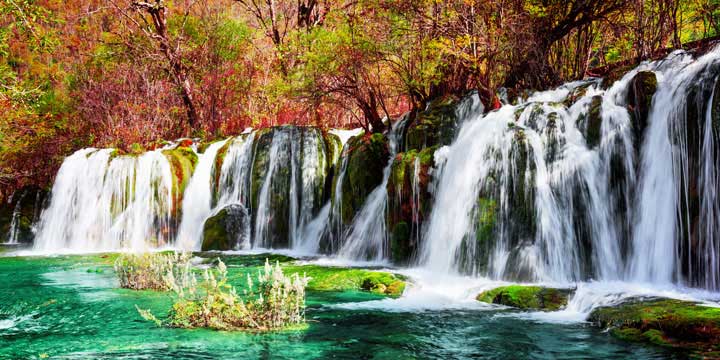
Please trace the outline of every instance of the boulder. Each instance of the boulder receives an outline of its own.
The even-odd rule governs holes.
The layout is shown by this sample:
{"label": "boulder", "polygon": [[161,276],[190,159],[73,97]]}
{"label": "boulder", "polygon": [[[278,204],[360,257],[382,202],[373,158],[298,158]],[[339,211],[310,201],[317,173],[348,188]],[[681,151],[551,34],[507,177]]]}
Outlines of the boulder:
{"label": "boulder", "polygon": [[526,310],[557,311],[566,306],[572,290],[566,289],[560,289],[537,286],[511,285],[485,291],[478,295],[476,299],[481,302],[504,305],[521,309]]}
{"label": "boulder", "polygon": [[437,99],[430,102],[425,110],[416,113],[415,117],[406,130],[405,145],[405,150],[421,150],[425,148],[440,145],[449,145],[454,138],[458,127],[458,118],[456,110],[459,100],[457,97],[451,96]]}
{"label": "boulder", "polygon": [[203,229],[203,240],[201,250],[203,251],[218,250],[222,251],[236,249],[240,247],[244,244],[249,244],[250,238],[250,218],[245,207],[238,204],[233,204],[225,207],[206,220]]}
{"label": "boulder", "polygon": [[657,79],[655,73],[651,71],[639,71],[630,82],[627,101],[630,112],[633,118],[633,131],[635,136],[637,149],[642,143],[642,139],[649,122],[648,116],[652,105],[652,100],[657,89]]}

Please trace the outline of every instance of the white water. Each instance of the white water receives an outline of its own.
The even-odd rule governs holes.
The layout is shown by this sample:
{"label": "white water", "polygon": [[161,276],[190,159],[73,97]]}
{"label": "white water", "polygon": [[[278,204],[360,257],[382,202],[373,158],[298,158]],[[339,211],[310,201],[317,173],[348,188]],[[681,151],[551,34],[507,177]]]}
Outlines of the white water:
{"label": "white water", "polygon": [[22,201],[27,194],[23,191],[19,196],[19,198],[15,201],[17,201],[12,214],[9,232],[9,236],[6,244],[11,245],[19,244],[18,243],[19,225],[19,221],[21,214]]}
{"label": "white water", "polygon": [[110,159],[111,150],[84,149],[77,152],[66,159],[59,171],[53,188],[49,207],[42,213],[34,248],[43,252],[71,249],[78,251],[115,250],[121,249],[141,250],[169,245],[175,240],[170,237],[172,202],[172,174],[169,162],[159,150],[145,153],[137,157],[121,156]]}
{"label": "white water", "polygon": [[350,226],[345,232],[343,243],[337,255],[342,258],[379,260],[387,258],[387,232],[385,223],[388,197],[387,190],[387,185],[391,171],[392,164],[397,153],[403,131],[410,116],[405,116],[392,125],[388,138],[388,145],[390,154],[388,163],[383,170],[383,178],[381,182],[367,197],[361,209],[355,216]]}
{"label": "white water", "polygon": [[[709,106],[714,96],[702,98],[701,127],[698,192],[701,198],[699,245],[684,244],[686,273],[694,275],[689,280],[681,272],[678,237],[692,229],[681,229],[680,220],[693,224],[685,207],[689,200],[689,177],[693,176],[685,137],[692,125],[685,117],[687,107],[696,106],[688,92],[710,75],[714,86],[718,74],[707,73],[709,66],[720,61],[720,50],[716,49],[698,60],[678,52],[664,61],[643,64],[605,91],[593,85],[569,108],[560,103],[578,83],[572,83],[554,90],[538,93],[516,106],[507,105],[489,114],[469,113],[455,143],[437,153],[436,186],[434,207],[426,226],[419,263],[426,268],[441,273],[475,273],[498,279],[518,279],[547,282],[568,282],[591,278],[609,281],[621,279],[672,287],[674,283],[691,282],[710,289],[718,289],[720,242],[720,207],[717,195],[719,158],[716,150],[717,130],[712,129],[712,113]],[[635,156],[630,118],[625,101],[629,82],[639,70],[653,70],[658,76],[658,88],[652,104],[640,159]],[[499,203],[491,254],[475,245],[479,197],[489,197]],[[532,201],[535,230],[528,235],[518,234],[513,228],[518,207],[513,205],[513,193],[519,183],[524,183],[526,201]],[[582,119],[594,97],[600,95],[602,122],[599,145],[588,144]],[[487,257],[487,265],[463,264],[464,257]],[[612,175],[614,160],[623,177]],[[525,142],[515,139],[521,129]],[[630,242],[629,250],[623,250],[625,242]]]}
{"label": "white water", "polygon": [[218,151],[230,140],[226,140],[213,143],[203,153],[198,156],[198,162],[192,176],[189,181],[183,196],[183,209],[182,218],[179,229],[177,245],[180,248],[188,250],[199,250],[202,242],[202,237],[203,225],[206,219],[211,215],[212,209],[212,205],[213,175],[215,171],[215,161]]}
{"label": "white water", "polygon": [[[687,129],[686,108],[692,106],[688,91],[708,65],[720,59],[720,51],[717,49],[695,61],[689,55],[678,52],[657,65],[658,85],[649,117],[650,121],[647,138],[643,146],[639,206],[636,213],[637,225],[634,229],[633,244],[635,249],[630,264],[630,278],[639,281],[667,284],[681,279],[677,241],[682,231],[679,221],[690,214],[680,212],[679,204],[686,202],[688,194],[681,191],[688,188],[688,145],[683,136],[692,129]],[[700,183],[703,199],[702,212],[704,216],[707,236],[705,253],[709,258],[709,267],[705,269],[709,274],[705,286],[720,288],[717,278],[718,269],[716,257],[719,249],[716,229],[720,225],[716,194],[718,177],[716,167],[718,159],[713,146],[712,115],[708,108],[703,124],[706,135],[701,144],[702,172]]]}
{"label": "white water", "polygon": [[[683,288],[682,262],[693,268],[688,271],[702,274],[690,284],[713,290],[720,288],[720,202],[718,198],[718,173],[717,134],[712,131],[712,110],[703,108],[698,190],[702,199],[697,246],[680,257],[678,239],[687,229],[680,229],[681,218],[690,216],[680,208],[687,201],[688,144],[672,140],[686,132],[687,89],[720,56],[717,50],[696,61],[679,53],[665,61],[645,64],[605,90],[591,83],[572,83],[555,90],[538,93],[516,105],[507,105],[486,115],[472,101],[459,108],[462,127],[454,143],[435,152],[434,209],[414,236],[421,236],[420,269],[402,270],[416,281],[402,298],[349,306],[418,311],[448,308],[494,308],[474,301],[475,294],[513,279],[578,288],[565,310],[551,315],[533,313],[526,316],[549,321],[576,321],[584,319],[593,308],[634,296],[662,296],[686,299],[712,299],[716,294]],[[119,157],[109,161],[109,150],[86,149],[68,158],[59,172],[50,206],[43,214],[35,249],[55,252],[65,248],[86,250],[139,249],[173,244],[170,216],[172,205],[169,164],[157,151],[136,158]],[[268,152],[268,164],[259,189],[253,252],[273,248],[270,235],[272,185],[278,169],[289,169],[290,177],[288,204],[291,254],[311,254],[319,252],[321,235],[328,231],[344,239],[342,248],[330,250],[340,256],[329,261],[341,266],[347,260],[370,260],[370,264],[387,262],[386,186],[403,124],[398,122],[389,135],[392,156],[385,169],[382,183],[370,195],[348,230],[327,222],[341,209],[341,187],[336,187],[336,203],[322,205],[313,189],[321,180],[320,169],[339,160],[318,153],[319,137],[299,131],[276,133]],[[221,168],[213,168],[219,145],[202,153],[185,195],[179,239],[192,232],[190,246],[196,250],[202,223],[216,211],[230,204],[241,204],[250,210],[251,178],[255,147],[254,132],[231,140]],[[636,154],[630,118],[625,101],[629,81],[638,70],[653,70],[660,80],[640,154]],[[479,196],[497,201],[498,220],[488,249],[475,243]],[[589,144],[585,122],[578,120],[587,114],[594,96],[600,96],[602,122],[598,144]],[[419,165],[413,168],[412,191],[413,221],[419,216]],[[517,221],[523,200],[530,205],[533,225],[523,230]],[[560,103],[578,86],[588,86],[587,92],[570,106]],[[345,156],[337,174],[340,184],[348,163]],[[612,184],[613,171],[622,172],[621,184]],[[218,184],[214,184],[216,172],[220,171]],[[340,137],[345,144],[348,133]]]}

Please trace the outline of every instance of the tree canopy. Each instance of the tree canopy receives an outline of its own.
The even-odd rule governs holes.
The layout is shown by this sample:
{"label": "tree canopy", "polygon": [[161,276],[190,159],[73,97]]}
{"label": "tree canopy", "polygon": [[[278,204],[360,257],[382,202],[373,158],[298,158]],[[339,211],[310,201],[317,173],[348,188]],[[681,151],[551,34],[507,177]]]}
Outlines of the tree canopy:
{"label": "tree canopy", "polygon": [[623,61],[638,61],[687,43],[720,36],[720,0],[501,0],[491,1],[469,0],[207,0],[143,0],[3,0],[0,4],[0,194],[1,198],[13,189],[27,184],[46,185],[64,155],[84,146],[130,148],[135,144],[147,146],[159,140],[193,135],[210,139],[239,133],[247,127],[260,127],[287,123],[331,127],[363,127],[369,131],[384,131],[384,118],[422,107],[433,98],[478,90],[488,108],[498,105],[497,89],[505,86],[511,95],[523,90],[548,88],[562,82],[597,74],[592,70]]}

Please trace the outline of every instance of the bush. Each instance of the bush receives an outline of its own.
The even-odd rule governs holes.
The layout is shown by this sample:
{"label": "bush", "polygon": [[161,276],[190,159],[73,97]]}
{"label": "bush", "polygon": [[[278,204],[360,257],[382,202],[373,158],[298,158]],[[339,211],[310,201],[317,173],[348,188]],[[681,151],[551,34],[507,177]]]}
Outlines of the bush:
{"label": "bush", "polygon": [[[203,281],[198,284],[195,277],[189,270],[183,270],[179,275],[169,272],[165,278],[176,297],[165,324],[166,326],[182,328],[209,328],[219,330],[255,330],[264,331],[296,327],[305,324],[305,288],[309,279],[305,276],[301,277],[296,273],[291,276],[285,276],[279,264],[271,266],[267,260],[263,269],[259,271],[255,283],[250,275],[247,276],[247,288],[243,292],[243,298],[239,295],[234,287],[227,282],[227,267],[219,259],[217,269],[206,269],[203,274]],[[159,325],[163,323],[147,310],[138,309],[142,317]]]}
{"label": "bush", "polygon": [[114,264],[114,268],[120,282],[120,286],[127,289],[140,290],[148,289],[164,291],[171,290],[169,283],[165,278],[170,275],[187,274],[190,272],[190,253],[147,253],[145,254],[123,254],[118,257]]}

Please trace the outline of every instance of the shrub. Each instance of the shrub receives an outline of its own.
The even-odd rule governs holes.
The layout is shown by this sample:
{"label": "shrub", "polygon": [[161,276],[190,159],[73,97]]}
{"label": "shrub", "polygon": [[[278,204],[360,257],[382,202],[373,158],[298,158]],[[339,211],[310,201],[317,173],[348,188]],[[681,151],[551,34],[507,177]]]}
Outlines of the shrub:
{"label": "shrub", "polygon": [[178,275],[190,273],[190,253],[147,253],[145,254],[123,254],[118,257],[114,264],[114,268],[120,282],[120,286],[127,289],[140,290],[147,289],[164,291],[171,290],[169,283],[166,278],[170,275]]}
{"label": "shrub", "polygon": [[[247,279],[247,287],[241,297],[233,286],[227,282],[227,267],[219,259],[217,269],[206,269],[203,273],[203,280],[198,284],[194,275],[188,270],[184,270],[178,275],[171,272],[165,278],[175,295],[175,301],[164,324],[171,327],[186,328],[209,328],[219,330],[256,330],[263,331],[281,329],[303,325],[305,321],[305,290],[308,280],[305,276],[301,277],[296,273],[291,276],[285,276],[279,264],[271,266],[267,260],[263,269],[259,271],[255,282],[249,273]],[[147,310],[137,309],[142,317],[159,325],[164,323]]]}

